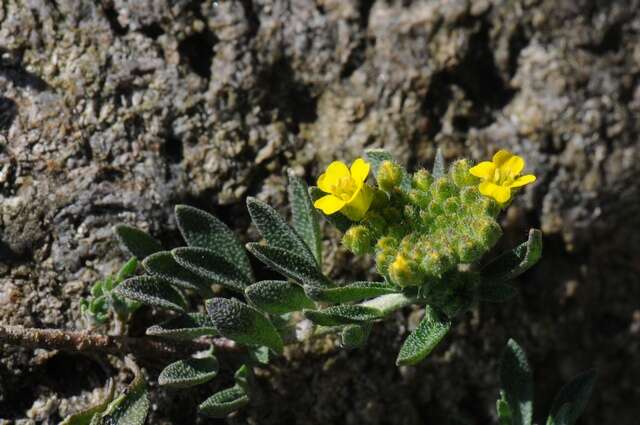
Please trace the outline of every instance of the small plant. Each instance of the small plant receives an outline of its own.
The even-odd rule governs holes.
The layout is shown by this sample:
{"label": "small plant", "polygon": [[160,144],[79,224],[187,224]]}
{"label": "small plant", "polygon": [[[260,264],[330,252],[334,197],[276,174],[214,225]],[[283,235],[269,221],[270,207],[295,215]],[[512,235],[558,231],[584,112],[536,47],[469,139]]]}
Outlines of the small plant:
{"label": "small plant", "polygon": [[[500,364],[501,391],[496,407],[499,421],[499,425],[531,425],[533,420],[533,391],[532,372],[523,350],[514,340],[510,339],[503,352]],[[584,411],[592,390],[595,379],[595,371],[591,370],[581,374],[562,388],[556,396],[547,420],[546,425],[573,425]]]}

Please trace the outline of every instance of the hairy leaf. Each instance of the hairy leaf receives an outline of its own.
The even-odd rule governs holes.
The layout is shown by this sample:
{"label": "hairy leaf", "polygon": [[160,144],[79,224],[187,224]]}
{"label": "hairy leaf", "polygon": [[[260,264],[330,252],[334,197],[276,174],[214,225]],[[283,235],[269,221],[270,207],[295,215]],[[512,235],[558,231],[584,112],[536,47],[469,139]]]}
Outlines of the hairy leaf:
{"label": "hairy leaf", "polygon": [[184,312],[186,301],[181,293],[174,288],[166,281],[161,278],[153,276],[137,276],[128,279],[121,283],[113,292],[122,297],[131,299],[147,305],[170,309],[180,312]]}
{"label": "hairy leaf", "polygon": [[67,417],[58,425],[90,425],[93,418],[100,415],[109,405],[109,404],[113,399],[115,391],[115,387],[113,379],[109,379],[107,385],[104,396],[96,405],[92,406],[87,409]]}
{"label": "hairy leaf", "polygon": [[413,365],[418,363],[428,356],[447,334],[451,327],[451,322],[445,319],[429,306],[425,306],[425,315],[415,330],[405,340],[395,363],[399,366],[404,365]]}
{"label": "hairy leaf", "polygon": [[249,243],[246,248],[261,261],[276,271],[296,281],[301,284],[319,287],[327,287],[331,285],[329,281],[320,271],[317,267],[310,265],[308,261],[300,256],[284,249],[272,246],[257,244],[259,243]]}
{"label": "hairy leaf", "polygon": [[501,386],[510,409],[514,425],[532,425],[533,403],[533,395],[532,372],[523,349],[512,339],[510,339],[502,354],[500,365],[500,376]]}
{"label": "hairy leaf", "polygon": [[235,386],[216,393],[199,405],[198,409],[200,413],[206,416],[217,418],[222,418],[235,411],[245,406],[249,402],[249,398],[245,390],[238,385]]}
{"label": "hairy leaf", "polygon": [[204,278],[221,285],[228,289],[238,292],[243,292],[245,287],[251,283],[243,272],[234,264],[230,263],[222,257],[212,251],[205,248],[189,247],[183,247],[172,250],[171,252],[177,263],[188,270]]}
{"label": "hairy leaf", "polygon": [[131,254],[141,260],[154,253],[162,250],[161,244],[145,232],[134,227],[123,224],[115,225],[115,232],[119,240]]}
{"label": "hairy leaf", "polygon": [[343,347],[349,349],[358,348],[364,345],[367,340],[373,326],[369,323],[366,323],[362,325],[351,324],[344,327],[341,332],[341,339]]}
{"label": "hairy leaf", "polygon": [[318,213],[314,207],[308,192],[308,187],[304,181],[291,172],[289,172],[289,184],[288,186],[289,200],[292,210],[292,220],[293,226],[296,231],[302,238],[311,251],[318,265],[322,264],[322,242],[319,224]]}
{"label": "hairy leaf", "polygon": [[188,245],[194,247],[207,248],[223,258],[229,263],[233,264],[244,273],[246,280],[253,281],[253,275],[249,260],[243,246],[232,231],[221,221],[212,215],[199,209],[184,205],[176,205],[175,211],[178,227]]}
{"label": "hairy leaf", "polygon": [[507,402],[506,397],[503,390],[499,393],[501,397],[498,400],[496,404],[496,408],[498,416],[499,425],[512,425],[512,418],[511,411]]}
{"label": "hairy leaf", "polygon": [[313,299],[319,301],[334,303],[343,303],[362,300],[388,294],[396,293],[399,291],[385,282],[376,282],[362,281],[352,283],[344,286],[331,288],[307,288],[307,295]]}
{"label": "hairy leaf", "polygon": [[196,291],[206,298],[213,295],[210,287],[212,282],[211,281],[196,274],[179,265],[173,256],[171,252],[163,251],[148,256],[143,262],[143,266],[148,273],[160,277],[174,285],[182,288]]}
{"label": "hairy leaf", "polygon": [[127,261],[122,267],[119,271],[115,278],[116,282],[120,282],[134,275],[137,269],[138,263],[138,259],[134,256]]}
{"label": "hairy leaf", "polygon": [[271,207],[265,203],[252,197],[247,197],[247,206],[253,222],[269,245],[281,249],[296,253],[301,258],[305,260],[312,266],[317,268],[318,264],[314,256],[307,245],[296,231],[290,227],[282,217]]}
{"label": "hairy leaf", "polygon": [[234,299],[218,298],[213,298],[206,301],[206,305],[207,311],[215,327],[221,335],[233,340],[239,343],[251,346],[266,346],[278,353],[282,353],[283,347],[283,341],[273,324],[256,309],[241,302]]}
{"label": "hairy leaf", "polygon": [[[365,151],[365,156],[367,160],[372,166],[374,176],[377,177],[380,166],[384,161],[389,161],[397,163],[389,152],[383,149],[370,149]],[[404,167],[401,167],[402,171],[402,179],[400,184],[400,188],[404,191],[407,191],[411,189],[411,177],[406,171]]]}
{"label": "hairy leaf", "polygon": [[442,152],[441,148],[437,147],[436,153],[432,170],[432,176],[436,179],[444,176],[446,167],[444,158]]}
{"label": "hairy leaf", "polygon": [[245,294],[248,300],[259,309],[265,312],[273,314],[281,314],[301,310],[304,308],[315,308],[314,303],[306,295],[303,289],[298,285],[285,281],[269,280],[259,282],[249,286],[245,290]]}
{"label": "hairy leaf", "polygon": [[217,374],[219,366],[217,360],[213,355],[201,358],[191,358],[175,362],[167,366],[159,375],[158,380],[158,385],[174,388],[186,388],[199,385],[213,379]]}
{"label": "hairy leaf", "polygon": [[125,362],[133,369],[135,375],[134,379],[128,387],[125,393],[122,394],[113,401],[99,419],[95,417],[92,421],[92,425],[144,425],[149,407],[148,391],[146,380],[139,369],[133,363],[129,358],[125,358]]}
{"label": "hairy leaf", "polygon": [[[352,221],[340,212],[337,212],[333,214],[328,216],[324,216],[328,221],[342,233],[346,232],[353,223]],[[310,198],[314,202],[327,194],[318,188],[319,187],[311,186],[308,191]]]}
{"label": "hairy leaf", "polygon": [[573,425],[583,412],[590,397],[595,382],[596,374],[594,370],[590,370],[581,374],[562,388],[554,400],[550,413],[548,424],[565,425]]}
{"label": "hairy leaf", "polygon": [[347,324],[361,324],[381,318],[383,315],[381,311],[375,308],[357,305],[337,305],[319,311],[313,310],[304,310],[305,316],[314,323],[324,326],[335,326]]}
{"label": "hairy leaf", "polygon": [[218,333],[207,315],[200,313],[190,313],[181,315],[164,322],[159,325],[153,325],[146,330],[146,334],[152,336],[156,336],[175,339],[183,339],[190,340],[197,337],[205,335],[215,335]]}
{"label": "hairy leaf", "polygon": [[482,273],[484,279],[491,282],[502,282],[513,279],[526,271],[538,262],[542,253],[542,233],[536,229],[530,229],[528,240],[514,249],[503,254],[483,268]]}

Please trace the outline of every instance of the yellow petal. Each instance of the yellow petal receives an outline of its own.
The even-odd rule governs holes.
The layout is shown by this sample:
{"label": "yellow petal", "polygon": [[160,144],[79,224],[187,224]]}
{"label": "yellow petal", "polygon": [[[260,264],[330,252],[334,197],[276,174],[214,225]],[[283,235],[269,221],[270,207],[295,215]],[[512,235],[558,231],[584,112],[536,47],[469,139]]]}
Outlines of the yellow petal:
{"label": "yellow petal", "polygon": [[523,186],[533,182],[536,180],[536,176],[529,174],[530,175],[525,175],[520,177],[513,182],[510,186],[512,188],[522,187]]}
{"label": "yellow petal", "polygon": [[496,167],[494,163],[488,161],[484,161],[473,167],[468,171],[473,175],[482,179],[489,180],[493,179],[494,174]]}
{"label": "yellow petal", "polygon": [[332,195],[327,195],[320,198],[314,202],[314,207],[321,210],[325,215],[329,215],[333,214],[338,211],[345,206],[346,202],[339,198]]}
{"label": "yellow petal", "polygon": [[505,203],[509,200],[511,196],[511,192],[508,187],[500,186],[494,183],[488,182],[482,182],[478,187],[481,194],[490,197],[494,199],[501,204]]}
{"label": "yellow petal", "polygon": [[347,167],[343,162],[339,161],[333,161],[327,168],[326,172],[324,173],[318,178],[317,185],[321,190],[327,193],[332,193],[337,185],[341,177],[349,177],[350,175],[349,169]]}
{"label": "yellow petal", "polygon": [[358,221],[362,219],[368,210],[374,198],[374,193],[371,187],[366,184],[362,184],[341,210],[345,215],[353,221]]}
{"label": "yellow petal", "polygon": [[510,152],[506,150],[500,150],[493,156],[492,160],[494,164],[498,167],[500,167],[514,155]]}
{"label": "yellow petal", "polygon": [[352,163],[350,171],[351,173],[351,177],[355,180],[356,184],[363,182],[367,177],[369,173],[370,169],[370,165],[361,158],[358,158]]}
{"label": "yellow petal", "polygon": [[501,176],[514,178],[516,176],[523,170],[525,166],[525,162],[523,158],[517,155],[513,155],[501,165],[499,167]]}

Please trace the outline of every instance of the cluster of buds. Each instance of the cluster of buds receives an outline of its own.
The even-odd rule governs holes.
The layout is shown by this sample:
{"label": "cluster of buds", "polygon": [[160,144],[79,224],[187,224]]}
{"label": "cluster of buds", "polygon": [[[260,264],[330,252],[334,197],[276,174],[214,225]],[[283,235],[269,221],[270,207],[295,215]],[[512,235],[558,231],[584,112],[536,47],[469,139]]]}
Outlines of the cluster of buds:
{"label": "cluster of buds", "polygon": [[378,272],[400,287],[422,286],[432,281],[440,280],[447,273],[456,269],[459,264],[475,262],[494,245],[502,233],[496,217],[501,207],[494,199],[481,195],[478,189],[478,178],[469,173],[470,163],[463,159],[452,164],[447,173],[437,178],[424,169],[418,170],[410,179],[410,184],[405,183],[406,171],[393,161],[383,161],[380,165],[377,174],[378,187],[375,191],[373,202],[362,220],[348,229],[343,238],[343,244],[355,254],[374,253]]}

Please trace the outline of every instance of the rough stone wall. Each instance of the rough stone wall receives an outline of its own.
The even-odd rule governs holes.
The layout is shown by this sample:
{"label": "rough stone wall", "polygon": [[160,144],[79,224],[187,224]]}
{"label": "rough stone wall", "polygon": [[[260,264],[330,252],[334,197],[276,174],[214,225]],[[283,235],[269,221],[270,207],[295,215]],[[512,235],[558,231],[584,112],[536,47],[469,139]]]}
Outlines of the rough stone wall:
{"label": "rough stone wall", "polygon": [[[178,243],[171,208],[181,201],[212,211],[249,239],[255,236],[243,207],[244,197],[252,194],[284,207],[284,169],[290,167],[310,180],[335,157],[351,161],[366,147],[384,146],[412,167],[429,164],[438,145],[450,159],[463,154],[480,160],[502,146],[524,155],[539,179],[507,213],[505,246],[517,243],[530,225],[544,229],[546,253],[541,264],[522,279],[521,295],[509,305],[482,305],[457,325],[456,331],[430,360],[415,368],[397,369],[393,364],[409,315],[377,327],[367,348],[350,352],[335,350],[326,342],[289,355],[262,374],[256,402],[228,422],[266,424],[442,424],[452,419],[471,424],[491,423],[498,384],[496,362],[507,337],[514,337],[526,348],[536,371],[537,422],[542,423],[554,392],[579,371],[595,366],[599,371],[598,385],[582,424],[636,424],[640,394],[640,277],[640,148],[638,142],[640,103],[640,1],[565,0],[292,0],[192,1],[180,0],[1,0],[0,5],[0,323],[75,329],[85,326],[79,314],[79,300],[96,278],[115,269],[124,259],[112,236],[111,226],[122,221],[145,228],[168,245]],[[4,347],[0,355],[0,418],[52,423],[87,400],[90,389],[104,382],[105,374],[95,360]],[[157,391],[150,424],[191,423],[198,395]],[[333,276],[362,276],[368,271],[366,261],[353,266],[348,255],[327,240],[327,264]],[[65,385],[61,380],[79,369],[84,377]]]}

